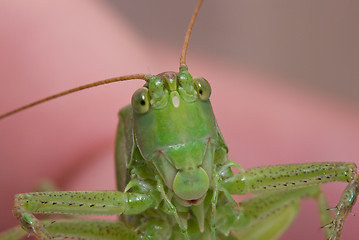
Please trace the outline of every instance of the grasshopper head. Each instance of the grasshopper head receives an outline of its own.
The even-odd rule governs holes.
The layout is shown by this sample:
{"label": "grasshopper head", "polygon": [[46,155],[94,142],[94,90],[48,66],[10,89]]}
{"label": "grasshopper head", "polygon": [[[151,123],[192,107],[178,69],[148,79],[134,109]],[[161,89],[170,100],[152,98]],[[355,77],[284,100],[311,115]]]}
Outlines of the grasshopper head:
{"label": "grasshopper head", "polygon": [[187,71],[182,69],[181,73],[169,72],[162,73],[156,76],[151,76],[150,81],[134,93],[132,100],[132,104],[134,115],[134,121],[135,135],[138,147],[144,158],[154,165],[168,188],[172,190],[178,198],[190,204],[204,198],[209,188],[212,177],[212,171],[214,159],[214,151],[218,139],[216,122],[209,99],[211,92],[210,84],[203,78],[193,78]]}

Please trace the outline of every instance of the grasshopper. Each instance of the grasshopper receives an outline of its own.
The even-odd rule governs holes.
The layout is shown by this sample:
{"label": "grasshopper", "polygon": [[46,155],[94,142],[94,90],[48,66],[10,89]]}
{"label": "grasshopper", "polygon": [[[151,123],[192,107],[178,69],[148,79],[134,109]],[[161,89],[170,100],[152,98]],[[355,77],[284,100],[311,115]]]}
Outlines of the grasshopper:
{"label": "grasshopper", "polygon": [[[116,145],[117,186],[120,191],[46,192],[19,194],[15,197],[14,213],[24,228],[39,239],[50,239],[54,237],[71,237],[103,239],[134,239],[138,238],[157,239],[234,239],[238,237],[253,239],[265,239],[276,238],[286,229],[297,213],[299,200],[303,198],[313,198],[317,200],[323,225],[327,225],[324,233],[331,239],[338,239],[341,233],[343,222],[355,203],[358,191],[358,177],[355,164],[349,163],[320,163],[289,165],[280,165],[243,170],[240,166],[229,160],[227,156],[228,150],[216,122],[209,100],[211,93],[211,86],[203,77],[191,77],[185,62],[186,47],[183,47],[179,73],[167,72],[156,75],[135,74],[112,79],[108,82],[121,80],[144,79],[147,83],[135,92],[132,98],[132,105],[121,110]],[[31,213],[47,213],[105,215],[124,215],[121,222],[79,220],[75,219],[44,222],[37,220]],[[328,213],[325,198],[319,186],[320,184],[333,181],[349,182],[340,199],[333,218]],[[231,194],[255,193],[256,195],[239,203],[235,202]],[[231,168],[239,168],[239,173],[234,174]],[[199,11],[200,1],[195,12]]]}

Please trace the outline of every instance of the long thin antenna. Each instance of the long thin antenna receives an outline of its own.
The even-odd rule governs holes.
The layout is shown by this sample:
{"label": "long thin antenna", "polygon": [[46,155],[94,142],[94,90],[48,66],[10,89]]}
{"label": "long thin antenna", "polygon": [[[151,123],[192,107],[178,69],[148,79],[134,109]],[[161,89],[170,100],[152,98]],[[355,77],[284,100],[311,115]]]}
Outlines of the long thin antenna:
{"label": "long thin antenna", "polygon": [[88,84],[84,85],[65,91],[59,93],[39,100],[16,109],[2,115],[0,115],[0,119],[2,119],[9,116],[19,112],[37,105],[54,99],[59,97],[73,93],[79,91],[90,88],[106,84],[122,81],[137,79],[141,79],[146,80],[149,75],[143,74],[135,74],[131,75],[127,75],[103,80]]}
{"label": "long thin antenna", "polygon": [[199,11],[201,6],[203,2],[203,0],[199,0],[197,4],[196,8],[193,14],[190,22],[187,31],[182,49],[181,57],[180,60],[180,64],[181,66],[186,65],[186,57],[188,45],[190,37],[192,30],[194,24]]}

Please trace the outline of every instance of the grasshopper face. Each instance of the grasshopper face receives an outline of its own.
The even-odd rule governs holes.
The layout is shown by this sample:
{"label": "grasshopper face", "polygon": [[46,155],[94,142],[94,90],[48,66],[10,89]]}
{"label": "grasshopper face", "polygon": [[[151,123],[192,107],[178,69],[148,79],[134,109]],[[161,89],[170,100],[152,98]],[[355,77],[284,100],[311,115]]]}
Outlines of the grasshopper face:
{"label": "grasshopper face", "polygon": [[184,200],[188,205],[199,204],[204,198],[209,188],[212,177],[212,171],[214,159],[214,152],[218,139],[216,122],[209,99],[211,88],[204,78],[194,78],[187,72],[166,72],[153,77],[143,88],[136,91],[132,99],[132,104],[134,112],[135,135],[138,146],[144,158],[153,164],[169,189],[171,189],[180,200]]}

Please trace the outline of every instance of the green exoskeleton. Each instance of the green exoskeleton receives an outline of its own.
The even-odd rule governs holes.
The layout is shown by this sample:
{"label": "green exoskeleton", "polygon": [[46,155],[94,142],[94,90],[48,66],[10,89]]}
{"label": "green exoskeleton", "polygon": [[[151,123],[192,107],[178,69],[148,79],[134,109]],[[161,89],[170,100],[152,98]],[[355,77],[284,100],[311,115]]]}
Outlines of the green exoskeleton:
{"label": "green exoskeleton", "polygon": [[[191,29],[202,2],[199,1],[189,28],[182,53],[179,72],[166,72],[155,75],[135,74],[107,80],[70,90],[36,102],[1,116],[2,118],[42,102],[73,92],[100,84],[133,79],[142,79],[147,82],[133,94],[131,104],[120,111],[116,145],[116,171],[118,191],[33,192],[16,195],[13,211],[21,226],[0,235],[0,239],[17,239],[30,234],[39,239],[49,239],[65,237],[87,239],[268,239],[276,239],[286,230],[297,215],[300,199],[312,198],[317,201],[324,233],[328,239],[339,239],[345,219],[354,205],[359,191],[359,177],[354,163],[336,162],[270,166],[245,170],[227,158],[228,150],[218,126],[210,103],[211,87],[203,77],[191,77],[185,62],[186,51]],[[332,217],[320,184],[334,181],[349,182],[336,206]],[[122,221],[88,220],[75,218],[54,220],[40,220],[35,217],[34,213],[102,215],[120,215]],[[234,200],[231,195],[253,193],[254,195],[239,203]],[[240,173],[233,173],[232,168],[237,168]]]}

